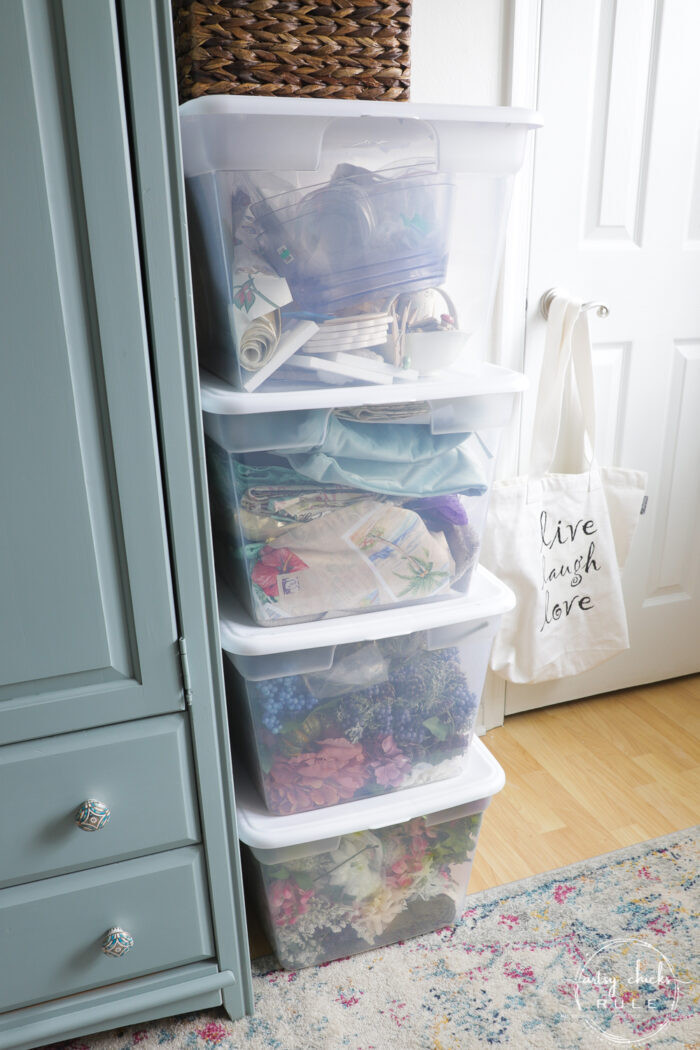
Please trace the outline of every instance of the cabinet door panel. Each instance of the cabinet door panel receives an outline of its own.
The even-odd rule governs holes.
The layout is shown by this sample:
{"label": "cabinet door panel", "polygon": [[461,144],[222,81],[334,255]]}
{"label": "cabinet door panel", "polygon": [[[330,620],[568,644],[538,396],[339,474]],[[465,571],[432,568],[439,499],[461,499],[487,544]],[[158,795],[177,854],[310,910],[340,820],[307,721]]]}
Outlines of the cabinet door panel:
{"label": "cabinet door panel", "polygon": [[0,621],[0,743],[181,708],[182,698],[175,642],[177,637],[152,396],[147,333],[143,307],[116,22],[111,3],[39,0],[31,5],[7,4],[0,36],[0,61],[12,90],[0,94],[0,140],[3,144],[0,189],[2,376],[0,383]]}

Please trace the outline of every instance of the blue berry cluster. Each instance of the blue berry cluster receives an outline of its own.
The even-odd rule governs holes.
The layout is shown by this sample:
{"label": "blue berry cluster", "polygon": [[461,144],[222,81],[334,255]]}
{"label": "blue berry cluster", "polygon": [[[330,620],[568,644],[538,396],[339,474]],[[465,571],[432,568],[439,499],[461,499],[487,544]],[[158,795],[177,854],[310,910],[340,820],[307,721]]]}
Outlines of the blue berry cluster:
{"label": "blue berry cluster", "polygon": [[475,715],[479,700],[475,693],[468,690],[466,679],[461,681],[454,680],[447,683],[444,688],[443,697],[446,709],[452,714],[455,724],[466,723]]}
{"label": "blue berry cluster", "polygon": [[[461,669],[459,649],[453,647],[434,651],[419,649],[408,656],[391,658],[388,680],[323,702],[313,696],[302,676],[288,676],[249,684],[257,705],[259,721],[271,734],[284,736],[279,745],[290,752],[312,748],[314,741],[329,736],[344,736],[355,744],[361,740],[369,755],[389,735],[403,751],[415,757],[447,750],[459,746],[475,714],[479,698],[468,688],[467,680]],[[307,717],[314,707],[316,712],[313,718]]]}
{"label": "blue berry cluster", "polygon": [[351,741],[356,742],[363,737],[367,729],[384,737],[392,733],[392,706],[395,699],[394,689],[387,681],[344,696],[340,699],[335,712],[336,717],[344,735]]}
{"label": "blue berry cluster", "polygon": [[279,734],[282,730],[285,722],[301,720],[318,702],[309,691],[302,676],[287,676],[282,678],[270,679],[250,684],[254,688],[262,724],[273,734]]}
{"label": "blue berry cluster", "polygon": [[419,746],[427,735],[426,729],[422,724],[424,716],[418,708],[403,704],[396,704],[393,713],[393,737],[401,747]]}

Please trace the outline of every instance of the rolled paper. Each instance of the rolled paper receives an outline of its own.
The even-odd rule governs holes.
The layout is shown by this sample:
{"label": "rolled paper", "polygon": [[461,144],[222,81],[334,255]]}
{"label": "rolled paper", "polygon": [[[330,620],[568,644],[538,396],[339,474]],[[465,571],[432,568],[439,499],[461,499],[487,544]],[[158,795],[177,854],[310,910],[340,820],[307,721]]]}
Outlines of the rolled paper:
{"label": "rolled paper", "polygon": [[281,332],[281,323],[279,310],[265,314],[253,320],[242,335],[239,346],[239,360],[242,368],[250,372],[255,372],[262,368],[273,356],[279,343]]}

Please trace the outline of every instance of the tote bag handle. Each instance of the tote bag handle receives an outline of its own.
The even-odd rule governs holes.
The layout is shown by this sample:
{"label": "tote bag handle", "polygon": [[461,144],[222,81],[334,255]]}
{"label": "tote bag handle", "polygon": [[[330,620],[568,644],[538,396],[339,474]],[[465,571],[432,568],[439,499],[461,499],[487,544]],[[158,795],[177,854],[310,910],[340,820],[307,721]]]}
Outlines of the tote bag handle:
{"label": "tote bag handle", "polygon": [[532,478],[540,478],[551,469],[557,455],[561,452],[567,460],[566,472],[576,473],[591,469],[594,461],[595,433],[595,407],[590,332],[587,314],[582,308],[582,302],[567,296],[556,296],[550,305],[543,358],[539,381],[530,455],[529,474]]}

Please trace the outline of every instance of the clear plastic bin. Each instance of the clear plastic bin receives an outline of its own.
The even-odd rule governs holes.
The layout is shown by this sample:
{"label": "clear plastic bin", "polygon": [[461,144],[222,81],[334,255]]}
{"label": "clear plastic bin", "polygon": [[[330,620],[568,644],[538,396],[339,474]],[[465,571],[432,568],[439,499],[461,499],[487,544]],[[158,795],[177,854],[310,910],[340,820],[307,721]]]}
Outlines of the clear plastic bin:
{"label": "clear plastic bin", "polygon": [[[412,361],[406,335],[417,332],[428,336],[435,353],[421,353],[412,367],[420,372],[463,365],[469,358],[469,339],[488,322],[502,249],[513,178],[523,161],[528,131],[540,124],[537,115],[524,110],[328,100],[267,99],[230,96],[192,100],[180,108],[200,360],[203,366],[239,389],[253,391],[274,381],[294,386],[339,381],[352,383],[399,382]],[[353,339],[348,346],[337,330],[337,322],[347,320]],[[429,289],[442,289],[451,306],[445,310],[442,294],[425,298]],[[317,358],[327,354],[325,372]]]}
{"label": "clear plastic bin", "polygon": [[478,569],[467,600],[432,605],[418,617],[412,608],[302,626],[262,630],[253,626],[230,594],[219,594],[222,643],[227,659],[227,688],[233,739],[269,810],[282,816],[378,795],[455,776],[460,772],[471,740],[493,639],[502,615],[515,605],[512,592],[484,569]]}
{"label": "clear plastic bin", "polygon": [[516,392],[525,384],[521,375],[489,365],[461,397],[456,384],[416,384],[411,394],[429,396],[429,400],[353,404],[331,391],[310,392],[306,396],[284,394],[220,396],[215,384],[202,383],[211,512],[218,572],[238,594],[258,624],[292,623],[466,595],[477,563],[500,432],[510,416]]}
{"label": "clear plastic bin", "polygon": [[459,777],[444,782],[411,789],[380,799],[366,800],[294,817],[273,817],[263,811],[243,773],[237,780],[237,810],[239,835],[248,846],[253,859],[255,892],[266,933],[283,968],[297,969],[326,962],[421,935],[455,922],[462,915],[484,810],[506,781],[502,769],[479,740],[474,741]]}

